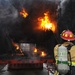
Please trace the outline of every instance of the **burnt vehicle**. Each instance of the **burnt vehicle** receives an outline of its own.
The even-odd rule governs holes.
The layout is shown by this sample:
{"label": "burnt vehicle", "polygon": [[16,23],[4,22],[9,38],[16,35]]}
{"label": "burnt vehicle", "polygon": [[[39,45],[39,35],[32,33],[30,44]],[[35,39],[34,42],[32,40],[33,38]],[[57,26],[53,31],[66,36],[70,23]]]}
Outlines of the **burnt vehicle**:
{"label": "burnt vehicle", "polygon": [[[11,59],[9,63],[8,64],[8,68],[9,70],[14,69],[32,69],[30,68],[37,69],[43,69],[43,63],[48,63],[46,62],[50,63],[54,63],[54,60],[50,57],[52,56],[48,55],[48,53],[45,49],[41,48],[37,48],[36,45],[36,44],[21,42],[17,44],[15,44],[16,48],[16,54],[14,59],[12,61]],[[13,54],[13,56],[14,56],[14,55]]]}

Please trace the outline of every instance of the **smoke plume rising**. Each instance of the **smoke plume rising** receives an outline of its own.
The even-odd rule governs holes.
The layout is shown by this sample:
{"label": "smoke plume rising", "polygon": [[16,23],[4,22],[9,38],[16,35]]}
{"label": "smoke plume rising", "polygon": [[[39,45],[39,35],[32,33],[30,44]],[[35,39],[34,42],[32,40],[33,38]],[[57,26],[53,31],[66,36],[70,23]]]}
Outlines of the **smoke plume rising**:
{"label": "smoke plume rising", "polygon": [[[0,31],[1,35],[0,40],[2,40],[3,44],[4,45],[1,45],[3,49],[0,49],[0,50],[5,51],[3,50],[7,49],[7,51],[4,52],[7,52],[8,50],[10,51],[12,47],[12,45],[10,46],[11,40],[13,38],[10,38],[10,35],[14,37],[14,36],[18,38],[21,37],[25,37],[27,36],[31,38],[31,37],[34,38],[37,36],[32,35],[32,28],[34,28],[30,26],[33,24],[33,21],[35,26],[37,24],[34,22],[38,16],[41,16],[44,12],[48,10],[53,12],[51,12],[52,17],[55,17],[52,15],[55,10],[53,9],[56,9],[52,6],[55,6],[52,4],[55,4],[55,0],[0,0]],[[29,15],[26,19],[22,18],[19,13],[22,9],[23,8],[25,8],[27,11]],[[53,34],[51,34],[52,36],[50,37],[54,40],[54,37],[52,38]],[[27,24],[28,28],[28,29],[26,27]],[[5,49],[3,48],[5,45]],[[54,42],[53,46],[55,44]],[[28,31],[26,31],[27,29]],[[9,49],[9,47],[11,48]]]}

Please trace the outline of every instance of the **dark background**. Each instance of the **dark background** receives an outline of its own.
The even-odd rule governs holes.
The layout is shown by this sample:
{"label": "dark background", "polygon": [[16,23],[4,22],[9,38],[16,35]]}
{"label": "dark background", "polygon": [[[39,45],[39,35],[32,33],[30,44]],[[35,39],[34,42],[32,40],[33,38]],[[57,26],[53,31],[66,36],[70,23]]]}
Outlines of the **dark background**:
{"label": "dark background", "polygon": [[[46,49],[47,49],[47,50],[53,57],[53,50],[55,45],[59,43],[62,43],[63,42],[61,38],[60,37],[60,33],[65,29],[69,29],[73,31],[74,34],[75,32],[75,20],[74,22],[75,18],[75,4],[73,0],[69,1],[68,2],[65,6],[64,4],[66,0],[63,2],[61,2],[62,6],[60,5],[59,5],[59,0],[31,0],[0,0],[0,54],[9,54],[14,53],[14,48],[11,41],[13,40],[15,42],[19,42],[24,40],[25,42],[32,43],[36,43],[38,47],[42,47]],[[59,32],[54,33],[50,30],[51,31],[45,31],[47,32],[40,30],[41,31],[35,30],[34,31],[34,27],[37,26],[37,19],[39,16],[43,16],[43,13],[47,11],[49,11],[51,16],[52,20],[56,21],[58,26],[57,27],[57,31]],[[18,13],[23,9],[21,8],[25,8],[27,11],[29,15],[27,16],[29,17],[24,18]],[[58,4],[60,8],[57,12]],[[62,11],[64,11],[63,13],[62,15]]]}

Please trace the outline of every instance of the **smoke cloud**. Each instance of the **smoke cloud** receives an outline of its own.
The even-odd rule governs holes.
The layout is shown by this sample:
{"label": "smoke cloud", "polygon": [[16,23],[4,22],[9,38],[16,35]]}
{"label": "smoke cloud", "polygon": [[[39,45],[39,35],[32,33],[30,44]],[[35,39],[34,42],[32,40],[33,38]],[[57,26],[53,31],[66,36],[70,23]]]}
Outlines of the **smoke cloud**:
{"label": "smoke cloud", "polygon": [[[1,24],[6,25],[10,23],[16,23],[15,22],[20,20],[19,15],[19,11],[21,11],[24,6],[26,8],[28,12],[32,9],[35,8],[39,7],[35,5],[38,1],[39,0],[0,0],[0,25],[3,25]],[[54,0],[40,0],[41,2],[42,3],[48,1],[56,1]],[[11,25],[13,24],[9,24]]]}
{"label": "smoke cloud", "polygon": [[61,34],[63,30],[69,30],[67,29],[71,30],[75,35],[75,28],[74,30],[75,26],[75,20],[74,22],[75,18],[75,0],[61,0],[61,1],[58,7],[58,27],[59,33],[59,37],[61,44],[63,42],[61,38],[60,39],[60,34]]}
{"label": "smoke cloud", "polygon": [[16,18],[17,20],[18,16],[18,12],[17,9],[13,6],[9,0],[0,0],[0,21],[3,21],[0,23],[6,22],[4,23],[12,21],[14,22]]}
{"label": "smoke cloud", "polygon": [[58,6],[58,11],[62,12],[61,13],[61,16],[64,14],[65,10],[66,7],[69,2],[69,0],[60,0],[60,2]]}
{"label": "smoke cloud", "polygon": [[[24,29],[28,30],[25,28],[24,28],[26,25],[30,27],[27,28],[30,30],[27,31],[25,32],[28,32],[26,36],[28,35],[28,36],[33,38],[33,37],[31,34],[28,34],[32,32],[30,31],[31,29],[32,30],[30,25],[32,25],[32,23],[31,23],[34,17],[35,20],[37,16],[38,18],[38,15],[42,14],[46,11],[44,10],[49,10],[50,12],[50,8],[51,9],[53,13],[54,11],[53,5],[52,8],[50,7],[50,3],[52,6],[51,2],[54,2],[55,4],[55,0],[0,0],[0,31],[1,35],[0,39],[3,43],[3,46],[1,46],[0,50],[4,51],[6,48],[8,50],[9,48],[9,51],[13,49],[11,49],[12,43],[10,47],[11,40],[10,35],[11,34],[14,38],[14,36],[19,37],[17,36],[22,36],[22,32],[24,31]],[[19,13],[22,9],[23,8],[25,8],[27,11],[29,15],[26,19],[24,19],[21,17]],[[5,49],[3,48],[5,45]],[[36,25],[36,24],[34,21],[35,25]],[[23,35],[24,37],[25,35],[26,34]],[[21,23],[22,22],[24,23]],[[35,38],[35,35],[34,37]],[[4,49],[1,49],[2,48]]]}

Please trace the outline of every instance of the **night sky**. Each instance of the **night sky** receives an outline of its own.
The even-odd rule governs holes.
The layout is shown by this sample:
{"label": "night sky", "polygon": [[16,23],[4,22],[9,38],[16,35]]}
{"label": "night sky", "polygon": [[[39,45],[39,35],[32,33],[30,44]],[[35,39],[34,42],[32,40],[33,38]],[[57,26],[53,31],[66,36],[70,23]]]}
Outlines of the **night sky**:
{"label": "night sky", "polygon": [[[59,40],[60,36],[58,35],[65,29],[69,29],[73,31],[75,34],[75,28],[74,30],[75,24],[74,26],[75,22],[75,17],[74,19],[75,15],[75,11],[74,6],[75,8],[74,2],[67,2],[67,4],[65,7],[62,2],[61,4],[63,5],[58,7],[62,7],[61,9],[63,13],[62,15],[59,8],[58,13],[57,10],[57,6],[59,2],[59,0],[0,0],[0,54],[3,54],[8,53],[6,54],[14,53],[14,49],[12,48],[14,48],[11,42],[12,39],[15,42],[21,42],[19,41],[24,40],[26,42],[32,43],[36,43],[38,47],[43,47],[48,50],[52,55],[53,53],[53,49],[56,44],[60,43],[61,40]],[[55,20],[56,21],[58,25],[58,29],[56,30],[60,31],[58,33],[54,33],[51,31],[37,31],[39,30],[35,31],[34,28],[36,24],[37,26],[37,19],[39,16],[43,16],[43,13],[47,11],[49,11],[51,16],[52,20]],[[25,8],[27,11],[29,15],[27,16],[29,17],[24,18],[18,13],[23,9],[21,8]],[[58,15],[58,16],[56,15],[57,13]]]}

